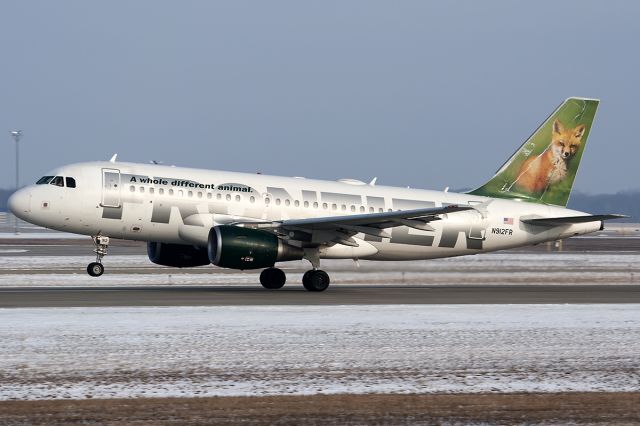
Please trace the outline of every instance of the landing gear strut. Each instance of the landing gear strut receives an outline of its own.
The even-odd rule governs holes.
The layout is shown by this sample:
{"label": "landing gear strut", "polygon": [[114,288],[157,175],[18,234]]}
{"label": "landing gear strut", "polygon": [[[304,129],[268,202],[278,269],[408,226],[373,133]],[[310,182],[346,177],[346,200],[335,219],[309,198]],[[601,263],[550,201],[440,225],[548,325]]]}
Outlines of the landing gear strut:
{"label": "landing gear strut", "polygon": [[90,276],[95,277],[101,276],[104,272],[104,267],[102,264],[102,258],[107,254],[109,243],[109,237],[101,236],[97,236],[92,238],[95,246],[94,252],[96,253],[96,261],[91,263],[87,267],[87,272]]}
{"label": "landing gear strut", "polygon": [[269,289],[279,289],[283,287],[286,281],[286,276],[284,272],[280,269],[273,267],[263,270],[260,276],[260,282],[264,288]]}
{"label": "landing gear strut", "polygon": [[324,271],[317,269],[307,271],[304,275],[302,280],[304,288],[309,291],[316,292],[321,292],[325,290],[329,287],[330,281],[329,275]]}

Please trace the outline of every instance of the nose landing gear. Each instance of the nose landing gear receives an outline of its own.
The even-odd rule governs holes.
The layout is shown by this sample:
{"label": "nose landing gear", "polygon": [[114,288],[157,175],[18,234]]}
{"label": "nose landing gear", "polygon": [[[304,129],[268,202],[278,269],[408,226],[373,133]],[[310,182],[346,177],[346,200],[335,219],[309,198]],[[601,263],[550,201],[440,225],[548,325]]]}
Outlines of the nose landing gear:
{"label": "nose landing gear", "polygon": [[102,275],[104,271],[104,267],[101,263],[95,262],[91,262],[87,267],[87,272],[90,276],[94,277],[98,277]]}
{"label": "nose landing gear", "polygon": [[104,272],[104,267],[102,264],[102,258],[107,254],[109,243],[109,237],[99,235],[92,238],[95,246],[94,252],[96,253],[96,261],[91,263],[87,267],[87,272],[90,276],[95,277],[101,276]]}

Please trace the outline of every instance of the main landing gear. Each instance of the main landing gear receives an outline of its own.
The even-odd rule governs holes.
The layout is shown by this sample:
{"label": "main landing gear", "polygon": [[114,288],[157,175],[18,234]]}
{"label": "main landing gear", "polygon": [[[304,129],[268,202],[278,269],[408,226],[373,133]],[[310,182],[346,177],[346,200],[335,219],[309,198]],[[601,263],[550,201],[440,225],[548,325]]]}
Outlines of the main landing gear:
{"label": "main landing gear", "polygon": [[330,281],[329,275],[325,272],[319,269],[320,265],[320,261],[319,250],[317,249],[309,249],[304,251],[304,258],[308,260],[311,264],[313,269],[306,272],[303,276],[302,282],[305,289],[311,292],[320,292],[324,291],[329,287]]}
{"label": "main landing gear", "polygon": [[263,287],[267,289],[279,289],[283,287],[286,281],[286,276],[284,272],[280,269],[273,267],[263,270],[260,276],[260,282]]}
{"label": "main landing gear", "polygon": [[304,288],[309,291],[314,292],[321,292],[325,290],[329,287],[330,281],[329,275],[324,271],[317,269],[307,271],[304,275],[302,280]]}
{"label": "main landing gear", "polygon": [[87,272],[90,276],[95,277],[101,276],[104,272],[104,267],[102,264],[102,258],[107,254],[109,243],[109,237],[101,236],[97,236],[92,238],[95,246],[94,252],[96,253],[96,261],[91,263],[87,267]]}
{"label": "main landing gear", "polygon": [[[305,289],[312,292],[321,292],[325,290],[329,287],[330,281],[329,275],[322,270],[314,269],[306,272],[303,276],[302,282]],[[260,282],[265,289],[279,289],[283,287],[286,281],[286,276],[283,270],[273,267],[263,270],[260,276]]]}

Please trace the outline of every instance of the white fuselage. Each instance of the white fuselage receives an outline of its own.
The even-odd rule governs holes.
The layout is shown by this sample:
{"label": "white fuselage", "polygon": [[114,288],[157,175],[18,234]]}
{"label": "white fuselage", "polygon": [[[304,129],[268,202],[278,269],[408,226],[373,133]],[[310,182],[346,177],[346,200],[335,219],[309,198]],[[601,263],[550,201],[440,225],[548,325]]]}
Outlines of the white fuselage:
{"label": "white fuselage", "polygon": [[400,226],[389,229],[390,239],[361,234],[356,235],[357,247],[338,244],[321,248],[321,258],[352,258],[378,260],[402,260],[425,259],[472,254],[540,243],[593,232],[601,227],[600,221],[552,227],[533,226],[522,223],[519,219],[584,215],[584,213],[547,205],[437,191],[371,185],[356,181],[331,181],[193,169],[160,165],[111,162],[92,162],[65,166],[48,173],[52,176],[73,177],[76,188],[49,184],[33,185],[21,189],[12,199],[12,211],[26,221],[57,230],[94,236],[101,235],[123,239],[206,246],[209,230],[216,225],[255,220],[266,221],[361,214],[442,206],[446,204],[473,205],[478,209],[449,214],[445,219],[431,222],[432,230],[427,231]]}

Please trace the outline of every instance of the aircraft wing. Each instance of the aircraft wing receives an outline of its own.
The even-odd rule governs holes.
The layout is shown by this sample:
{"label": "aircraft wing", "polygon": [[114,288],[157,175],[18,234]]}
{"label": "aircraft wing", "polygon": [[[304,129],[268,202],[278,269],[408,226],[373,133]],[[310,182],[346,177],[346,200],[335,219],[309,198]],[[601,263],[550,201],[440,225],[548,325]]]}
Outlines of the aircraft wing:
{"label": "aircraft wing", "polygon": [[406,226],[425,231],[434,230],[427,222],[442,220],[441,215],[463,211],[474,210],[473,206],[465,205],[448,205],[448,206],[366,214],[335,216],[326,216],[314,218],[296,219],[268,222],[239,222],[234,224],[249,227],[264,229],[271,229],[285,238],[301,239],[292,236],[287,232],[292,231],[301,232],[309,236],[316,235],[316,243],[336,243],[357,246],[356,242],[349,237],[361,233],[383,238],[390,238],[390,235],[383,229],[400,226]]}
{"label": "aircraft wing", "polygon": [[521,222],[532,225],[547,226],[557,226],[599,221],[626,218],[629,216],[617,214],[604,214],[602,215],[587,215],[581,216],[561,217],[543,218],[525,219],[521,219]]}
{"label": "aircraft wing", "polygon": [[450,205],[445,207],[427,208],[398,211],[342,216],[334,216],[314,218],[285,220],[281,222],[282,226],[289,227],[301,227],[312,230],[321,229],[325,230],[343,226],[365,226],[374,227],[380,229],[405,225],[403,222],[415,220],[417,224],[421,222],[426,223],[435,220],[440,220],[440,215],[462,211],[473,210],[472,206]]}

